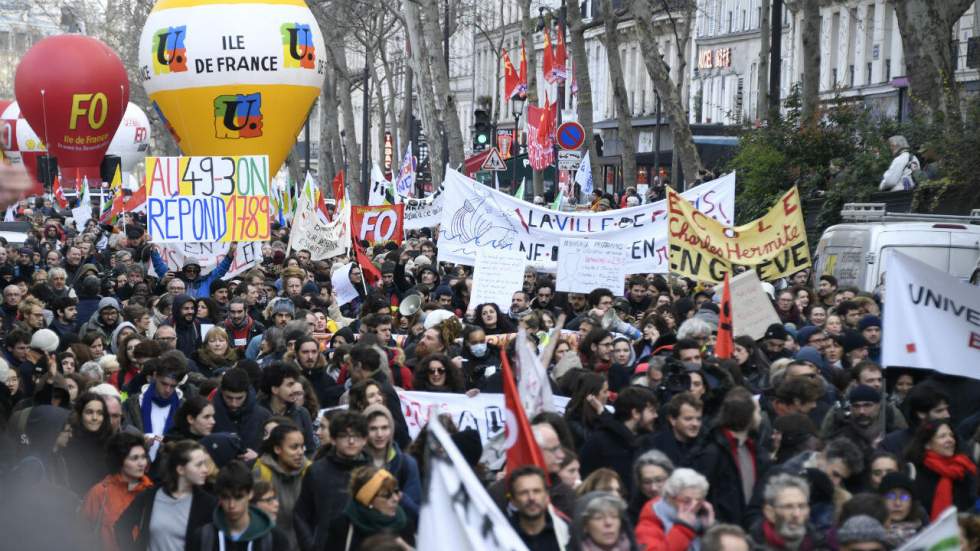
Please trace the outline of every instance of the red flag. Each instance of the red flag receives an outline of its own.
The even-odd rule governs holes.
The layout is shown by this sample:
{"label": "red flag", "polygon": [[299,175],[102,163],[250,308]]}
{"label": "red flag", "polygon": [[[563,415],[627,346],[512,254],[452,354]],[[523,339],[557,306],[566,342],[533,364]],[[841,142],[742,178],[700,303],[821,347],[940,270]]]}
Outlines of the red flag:
{"label": "red flag", "polygon": [[345,200],[345,190],[344,171],[342,170],[337,174],[333,180],[332,185],[333,196],[339,208],[341,201]]}
{"label": "red flag", "polygon": [[543,47],[543,54],[542,71],[544,80],[549,83],[554,83],[555,81],[554,69],[555,65],[554,54],[549,29],[546,25],[543,30],[543,38],[544,42]]}
{"label": "red flag", "polygon": [[540,449],[535,439],[520,399],[511,367],[505,350],[501,350],[502,370],[506,414],[505,445],[507,452],[506,470],[507,474],[519,467],[526,465],[533,465],[537,466],[547,473],[548,469]]}
{"label": "red flag", "polygon": [[522,39],[521,48],[521,53],[518,83],[518,95],[522,95],[526,93],[528,80],[527,73],[527,62],[525,45]]}
{"label": "red flag", "polygon": [[52,191],[57,203],[61,209],[68,209],[68,203],[66,198],[64,194],[63,188],[59,177],[55,175],[52,185]]}
{"label": "red flag", "polygon": [[507,49],[503,49],[502,58],[504,66],[505,86],[505,93],[506,97],[511,98],[517,93],[517,90],[520,83],[520,78],[508,55]]}
{"label": "red flag", "polygon": [[[346,198],[344,175],[344,171],[340,170],[335,176],[332,182],[332,191],[335,202],[335,212],[340,212],[343,202]],[[332,217],[328,211],[325,202],[322,192],[318,194],[317,209],[326,217],[327,221],[332,222]]]}
{"label": "red flag", "polygon": [[381,272],[371,261],[367,254],[356,240],[353,241],[356,255],[356,259],[361,268],[366,281],[369,286],[374,286],[377,282],[381,280]]}
{"label": "red flag", "polygon": [[567,52],[565,38],[565,28],[560,26],[557,33],[557,44],[554,59],[554,72],[556,80],[563,81],[567,78]]}
{"label": "red flag", "polygon": [[141,186],[129,199],[125,201],[124,208],[125,212],[133,212],[146,202],[146,190],[145,186]]}
{"label": "red flag", "polygon": [[719,322],[715,347],[715,356],[720,359],[728,359],[732,357],[734,347],[730,290],[729,279],[729,275],[726,273],[723,284],[723,293],[720,307]]}

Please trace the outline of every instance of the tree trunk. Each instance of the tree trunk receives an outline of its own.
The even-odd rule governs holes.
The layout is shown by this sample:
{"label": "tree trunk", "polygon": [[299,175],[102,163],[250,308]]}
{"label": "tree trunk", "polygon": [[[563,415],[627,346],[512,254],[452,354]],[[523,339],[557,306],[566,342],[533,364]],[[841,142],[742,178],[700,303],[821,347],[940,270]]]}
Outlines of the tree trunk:
{"label": "tree trunk", "polygon": [[613,98],[616,106],[619,138],[621,143],[621,150],[623,185],[624,189],[636,188],[636,150],[634,134],[631,121],[632,117],[619,48],[619,41],[618,20],[612,4],[612,0],[602,0],[602,17],[605,30],[602,40],[605,45],[610,75],[613,87]]}
{"label": "tree trunk", "polygon": [[431,70],[425,54],[427,47],[426,40],[422,30],[422,25],[417,0],[407,0],[404,4],[406,27],[410,42],[410,52],[409,61],[418,80],[416,84],[418,88],[422,111],[425,126],[424,130],[427,138],[430,170],[433,184],[441,183],[444,177],[445,163],[441,147],[443,132],[442,118],[436,101]]}
{"label": "tree trunk", "polygon": [[933,120],[942,119],[948,127],[959,125],[961,121],[959,88],[954,76],[952,30],[955,24],[971,5],[974,0],[903,0],[894,2],[899,29],[902,39],[906,70],[909,81],[909,96],[913,98],[914,106],[922,109],[922,114]]}
{"label": "tree trunk", "polygon": [[761,0],[760,39],[760,50],[758,64],[757,84],[758,88],[756,100],[756,121],[766,120],[769,109],[769,70],[771,26],[770,24],[771,0]]}
{"label": "tree trunk", "polygon": [[384,160],[385,134],[387,119],[387,109],[381,82],[377,72],[372,64],[371,74],[375,95],[375,100],[378,106],[377,111],[378,115],[377,142],[378,159]]}
{"label": "tree trunk", "polygon": [[[526,46],[527,56],[527,105],[538,105],[536,52],[534,35],[537,18],[532,18],[530,9],[531,0],[520,0],[521,18],[521,36]],[[544,171],[533,171],[533,195],[544,197]],[[512,186],[520,186],[515,181]],[[516,135],[520,136],[519,128]],[[527,118],[525,115],[525,124]]]}
{"label": "tree trunk", "polygon": [[285,165],[291,182],[303,182],[305,178],[305,174],[303,174],[302,168],[300,165],[300,161],[295,148],[290,150],[290,151],[285,160]]}
{"label": "tree trunk", "polygon": [[578,2],[570,2],[567,6],[567,13],[571,38],[570,46],[574,64],[574,75],[577,85],[576,102],[578,121],[584,128],[592,174],[597,187],[601,187],[601,175],[597,149],[594,138],[594,127],[591,80],[584,36],[584,27]]}
{"label": "tree trunk", "polygon": [[819,0],[803,0],[802,40],[803,58],[803,71],[801,116],[805,125],[815,124],[819,118],[819,98],[821,53],[820,49],[821,19],[819,8]]}
{"label": "tree trunk", "polygon": [[[440,25],[438,0],[421,0],[422,12],[422,23],[426,41],[429,64],[432,75],[437,104],[443,116],[444,131],[448,140],[449,163],[454,169],[464,162],[464,144],[459,115],[454,95],[451,90],[448,64],[443,47],[443,31]],[[434,148],[430,141],[430,150]]]}
{"label": "tree trunk", "polygon": [[649,17],[653,11],[649,0],[637,0],[631,5],[641,40],[645,47],[641,49],[646,68],[661,99],[662,109],[670,121],[674,149],[680,158],[680,163],[684,173],[685,182],[692,182],[697,179],[702,168],[701,160],[693,140],[693,134],[678,89],[674,84],[661,57],[661,53]]}
{"label": "tree trunk", "polygon": [[318,182],[333,178],[343,161],[342,156],[334,150],[339,148],[339,132],[337,110],[336,88],[333,68],[328,66],[325,80],[320,97],[320,117],[319,126],[320,132],[318,158]]}
{"label": "tree trunk", "polygon": [[337,75],[338,93],[340,100],[343,124],[343,140],[346,151],[346,167],[345,176],[347,184],[352,196],[356,203],[365,204],[362,197],[363,191],[360,175],[361,161],[360,148],[356,138],[356,125],[352,99],[354,88],[351,76],[347,67],[345,47],[343,37],[335,37],[328,46]]}

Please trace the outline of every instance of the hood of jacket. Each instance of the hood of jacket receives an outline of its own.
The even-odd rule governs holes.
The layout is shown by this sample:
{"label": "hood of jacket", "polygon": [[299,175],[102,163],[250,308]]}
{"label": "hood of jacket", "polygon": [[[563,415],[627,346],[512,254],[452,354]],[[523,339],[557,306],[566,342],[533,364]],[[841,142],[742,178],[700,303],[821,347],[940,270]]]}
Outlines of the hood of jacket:
{"label": "hood of jacket", "polygon": [[119,337],[122,330],[127,327],[131,328],[136,332],[136,327],[132,322],[124,321],[119,323],[113,331],[111,335],[110,342],[110,350],[114,353],[118,353]]}
{"label": "hood of jacket", "polygon": [[187,325],[187,322],[183,320],[183,317],[180,312],[182,306],[188,302],[194,302],[195,300],[191,295],[184,293],[176,296],[174,301],[172,304],[172,317],[175,324],[183,325]]}
{"label": "hood of jacket", "polygon": [[266,453],[259,457],[258,461],[271,470],[283,477],[287,477],[292,478],[302,476],[311,463],[309,459],[304,457],[304,462],[301,468],[294,470],[290,470],[284,469],[273,455]]}
{"label": "hood of jacket", "polygon": [[[245,531],[240,537],[238,541],[250,542],[255,541],[261,538],[272,531],[273,523],[270,517],[264,512],[253,506],[249,506],[249,524]],[[223,510],[218,506],[213,515],[213,521],[214,525],[218,530],[227,534],[229,530],[228,526]]]}

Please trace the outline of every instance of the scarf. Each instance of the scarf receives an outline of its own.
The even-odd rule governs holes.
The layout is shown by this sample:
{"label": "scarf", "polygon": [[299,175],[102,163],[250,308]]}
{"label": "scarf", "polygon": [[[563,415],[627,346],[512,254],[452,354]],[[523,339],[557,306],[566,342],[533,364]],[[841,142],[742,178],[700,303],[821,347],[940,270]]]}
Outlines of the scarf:
{"label": "scarf", "polygon": [[[763,534],[766,544],[776,549],[790,549],[785,539],[779,535],[774,525],[767,520],[762,523]],[[810,550],[814,547],[809,535],[806,535],[796,548],[800,551],[806,551]]]}
{"label": "scarf", "polygon": [[[662,498],[656,501],[652,506],[654,514],[658,517],[663,527],[665,538],[677,521],[677,509],[668,503],[666,499]],[[690,543],[688,547],[688,551],[700,551],[700,538],[696,537]],[[691,527],[698,533],[703,533],[704,529],[699,517],[697,524]]]}
{"label": "scarf", "polygon": [[173,393],[169,399],[164,399],[157,396],[155,390],[155,383],[150,383],[142,398],[140,406],[144,433],[153,433],[152,420],[152,404],[162,408],[170,406],[165,424],[160,431],[160,435],[165,434],[172,425],[175,412],[179,406],[180,399],[176,390]]}
{"label": "scarf", "polygon": [[977,474],[977,468],[969,458],[962,454],[957,454],[951,457],[944,457],[931,450],[927,450],[923,462],[924,466],[935,473],[940,477],[936,487],[930,512],[930,520],[935,520],[942,512],[953,504],[953,482],[964,479],[967,473],[973,475]]}
{"label": "scarf", "polygon": [[602,548],[588,537],[586,537],[582,543],[581,548],[584,551],[628,551],[631,549],[630,542],[625,532],[621,532],[620,536],[616,543],[610,548]]}
{"label": "scarf", "polygon": [[387,516],[374,509],[366,507],[351,498],[345,508],[344,512],[356,528],[364,533],[369,535],[383,532],[393,534],[399,534],[407,524],[407,517],[401,506],[397,507],[395,516]]}

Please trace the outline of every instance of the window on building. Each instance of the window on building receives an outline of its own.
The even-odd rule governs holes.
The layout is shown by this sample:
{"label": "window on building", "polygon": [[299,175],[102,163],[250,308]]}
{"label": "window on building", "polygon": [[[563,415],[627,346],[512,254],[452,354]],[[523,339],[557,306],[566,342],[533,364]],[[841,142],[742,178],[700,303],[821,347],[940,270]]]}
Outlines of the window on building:
{"label": "window on building", "polygon": [[0,50],[5,51],[10,49],[10,33],[7,31],[0,31]]}
{"label": "window on building", "polygon": [[729,11],[727,14],[727,32],[732,34],[733,30],[733,12]]}
{"label": "window on building", "polygon": [[746,31],[748,27],[747,15],[747,11],[743,9],[741,12],[741,29],[742,31]]}
{"label": "window on building", "polygon": [[28,49],[29,45],[28,46],[29,38],[27,33],[19,32],[15,34],[15,50],[19,52],[24,52]]}
{"label": "window on building", "polygon": [[889,58],[886,58],[884,62],[885,76],[884,82],[888,82],[891,81],[891,70],[892,72],[891,61],[893,61]]}
{"label": "window on building", "polygon": [[873,66],[873,62],[867,62],[866,67],[866,77],[865,82],[868,84],[872,83]]}
{"label": "window on building", "polygon": [[851,64],[848,69],[848,87],[854,87],[855,83],[855,65]]}

